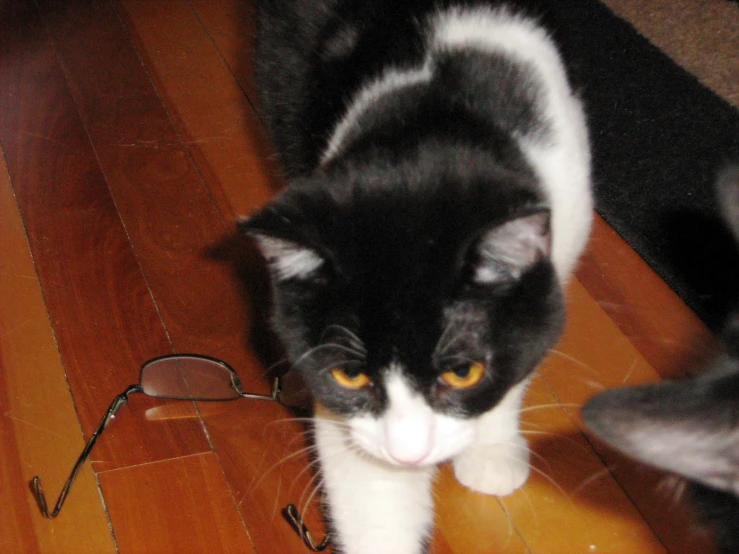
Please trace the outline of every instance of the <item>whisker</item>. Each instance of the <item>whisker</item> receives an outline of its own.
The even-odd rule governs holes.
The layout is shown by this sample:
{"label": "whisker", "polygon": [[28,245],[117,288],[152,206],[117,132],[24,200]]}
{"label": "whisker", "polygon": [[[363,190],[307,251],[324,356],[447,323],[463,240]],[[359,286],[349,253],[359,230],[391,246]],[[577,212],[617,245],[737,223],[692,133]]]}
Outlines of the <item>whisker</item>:
{"label": "whisker", "polygon": [[342,325],[338,324],[332,324],[327,326],[323,333],[324,335],[331,329],[335,329],[344,333],[350,338],[353,342],[352,346],[366,353],[367,351],[364,345],[362,340],[356,334],[346,327]]}
{"label": "whisker", "polygon": [[[323,486],[325,479],[322,475],[323,471],[319,470],[314,475],[306,486],[298,502],[299,509],[299,513],[305,514],[313,499]],[[355,446],[350,444],[349,448],[345,451],[338,451],[333,453],[331,457],[343,456],[343,460],[339,461],[342,463],[350,458],[347,454],[353,453],[358,454]],[[305,495],[307,491],[312,488],[312,490],[306,499]],[[314,487],[313,484],[320,476],[320,479]]]}
{"label": "whisker", "polygon": [[313,461],[309,462],[295,477],[293,481],[293,485],[297,484],[304,474],[313,469],[316,469],[314,476],[310,478],[307,487],[312,482],[317,474],[321,472],[321,461],[317,456]]}
{"label": "whisker", "polygon": [[277,513],[279,509],[279,501],[278,501],[282,487],[282,477],[278,481],[277,491],[274,495],[273,512],[272,510],[271,521],[273,522]]}
{"label": "whisker", "polygon": [[[520,463],[526,463],[530,469],[538,474],[557,489],[567,500],[568,502],[572,503],[572,502],[567,492],[549,475],[544,471],[528,461],[504,451],[504,454],[510,459],[518,461]],[[552,469],[548,462],[539,454],[529,449],[529,452],[545,463],[550,470]],[[510,443],[502,442],[500,444],[504,445]]]}
{"label": "whisker", "polygon": [[330,348],[349,353],[355,356],[359,359],[362,360],[366,358],[366,352],[359,352],[347,346],[335,343],[326,343],[315,346],[302,354],[293,362],[292,366],[296,368],[309,357],[325,349]]}
{"label": "whisker", "polygon": [[530,512],[535,520],[535,522],[538,518],[538,514],[535,509],[533,503],[526,487],[522,487],[521,490],[522,493],[526,499]]}
{"label": "whisker", "polygon": [[580,450],[584,452],[588,452],[591,450],[573,438],[564,434],[559,433],[555,433],[544,431],[540,431],[520,429],[520,433],[525,436],[540,436],[551,437],[555,438],[559,440],[565,441],[572,445],[577,447]]}
{"label": "whisker", "polygon": [[563,408],[568,407],[577,409],[582,407],[582,404],[574,403],[552,403],[550,404],[546,404],[531,406],[523,408],[518,409],[519,414],[527,412],[541,409],[558,408]]}
{"label": "whisker", "polygon": [[583,379],[582,382],[583,383],[588,386],[597,391],[601,391],[606,390],[607,387],[604,384],[597,381],[591,380],[587,380]]}
{"label": "whisker", "polygon": [[496,497],[499,504],[504,513],[506,520],[508,524],[508,535],[509,541],[514,532],[514,527],[511,515],[503,498],[499,496]]}
{"label": "whisker", "polygon": [[681,499],[687,488],[687,481],[683,478],[676,475],[669,474],[659,481],[657,488],[661,493],[666,495],[673,504],[677,504]]}
{"label": "whisker", "polygon": [[[471,335],[474,336],[477,334],[476,330],[477,326],[477,322],[466,322],[462,324],[461,328],[456,328],[460,321],[454,320],[449,322],[438,341],[435,349],[435,353],[437,356],[441,356],[453,346],[458,341]],[[447,335],[450,334],[452,330],[458,330],[457,333],[447,340]]]}
{"label": "whisker", "polygon": [[291,417],[278,419],[273,421],[269,422],[266,427],[274,425],[295,423],[296,422],[308,425],[312,425],[315,421],[315,417],[295,417]]}
{"label": "whisker", "polygon": [[453,326],[451,320],[446,326],[442,332],[437,342],[435,350],[436,354],[443,354],[447,349],[447,345],[443,343],[446,339],[448,334],[450,333]]}
{"label": "whisker", "polygon": [[261,475],[253,484],[250,488],[250,491],[254,491],[258,487],[268,474],[284,463],[299,456],[313,452],[317,448],[313,445],[310,445],[285,456],[273,464],[266,470]]}
{"label": "whisker", "polygon": [[592,475],[582,481],[572,492],[573,496],[577,496],[592,483],[602,478],[607,475],[611,474],[613,467],[606,466],[603,469],[596,472]]}
{"label": "whisker", "polygon": [[549,475],[544,471],[538,468],[532,464],[529,464],[530,469],[538,474],[557,489],[568,502],[572,505],[572,501],[568,493]]}
{"label": "whisker", "polygon": [[465,355],[461,354],[454,354],[452,355],[448,355],[440,356],[439,359],[440,361],[455,360],[474,362],[478,361],[471,358]]}
{"label": "whisker", "polygon": [[343,360],[335,360],[323,367],[319,369],[315,370],[314,369],[315,373],[320,374],[331,370],[335,368],[354,361],[355,360],[345,359]]}
{"label": "whisker", "polygon": [[[325,480],[321,475],[320,471],[313,475],[304,489],[298,502],[299,510],[301,514],[304,514],[310,503],[317,492],[322,486]],[[308,495],[306,500],[306,493],[310,489],[312,489]]]}
{"label": "whisker", "polygon": [[269,366],[262,372],[262,376],[265,376],[272,372],[274,369],[283,364],[290,365],[288,359],[286,358],[282,358]]}
{"label": "whisker", "polygon": [[[445,355],[444,353],[451,349],[455,344],[473,333],[464,329],[449,339],[446,343],[442,345],[441,342],[437,345],[436,352],[436,356],[442,357]],[[444,333],[446,333],[446,329]]]}
{"label": "whisker", "polygon": [[559,350],[553,348],[548,351],[551,353],[556,354],[576,364],[592,373],[596,375],[600,375],[596,370],[583,362]]}
{"label": "whisker", "polygon": [[626,384],[629,378],[630,378],[634,371],[637,365],[638,360],[639,359],[635,357],[627,373],[624,377],[621,384]]}

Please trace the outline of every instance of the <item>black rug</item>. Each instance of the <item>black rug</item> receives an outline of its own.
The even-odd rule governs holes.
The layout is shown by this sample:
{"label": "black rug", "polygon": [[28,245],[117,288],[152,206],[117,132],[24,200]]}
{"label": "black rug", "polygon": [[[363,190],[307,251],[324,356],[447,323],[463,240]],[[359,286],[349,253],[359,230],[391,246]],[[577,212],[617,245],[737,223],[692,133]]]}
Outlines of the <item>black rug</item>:
{"label": "black rug", "polygon": [[573,79],[585,102],[591,129],[597,210],[711,328],[717,329],[727,311],[739,296],[739,252],[719,219],[714,199],[713,184],[718,169],[730,161],[739,162],[739,111],[705,87],[644,38],[629,24],[616,16],[597,0],[558,1],[555,16],[565,32],[560,37]]}

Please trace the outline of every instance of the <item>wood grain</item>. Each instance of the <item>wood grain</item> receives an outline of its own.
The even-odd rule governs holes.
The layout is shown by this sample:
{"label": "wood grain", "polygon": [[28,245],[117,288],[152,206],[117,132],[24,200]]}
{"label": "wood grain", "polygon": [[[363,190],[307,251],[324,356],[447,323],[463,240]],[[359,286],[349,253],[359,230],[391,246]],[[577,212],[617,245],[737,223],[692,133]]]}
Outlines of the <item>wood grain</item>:
{"label": "wood grain", "polygon": [[[142,554],[203,552],[214,553],[255,553],[237,511],[215,454],[210,452],[138,466],[100,473],[99,477],[103,492],[136,489],[140,491],[133,506],[128,498],[115,493],[110,494],[106,504],[112,519],[117,522],[116,538],[121,551]],[[177,533],[161,533],[161,528],[175,528]]]}
{"label": "wood grain", "polygon": [[[219,22],[219,26],[206,36],[202,24],[187,2],[179,0],[169,2],[141,0],[123,0],[122,4],[129,19],[132,33],[143,52],[171,114],[188,145],[189,150],[221,211],[230,222],[238,216],[250,214],[270,198],[281,186],[276,165],[266,142],[264,131],[249,99],[233,76],[249,71],[227,65],[225,56],[242,64],[250,52],[253,26],[243,2],[208,2],[209,14],[217,10],[221,17],[206,20]],[[216,48],[211,36],[223,37],[228,31],[233,40],[228,44],[231,48],[224,53]],[[169,30],[166,34],[159,31],[165,24]],[[222,20],[228,16],[231,28]]]}

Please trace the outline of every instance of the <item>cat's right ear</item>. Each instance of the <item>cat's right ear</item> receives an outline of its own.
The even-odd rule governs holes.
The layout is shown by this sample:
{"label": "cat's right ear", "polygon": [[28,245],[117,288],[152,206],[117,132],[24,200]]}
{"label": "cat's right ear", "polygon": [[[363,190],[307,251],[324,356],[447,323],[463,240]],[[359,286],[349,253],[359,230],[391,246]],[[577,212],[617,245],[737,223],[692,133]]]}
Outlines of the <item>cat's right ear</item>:
{"label": "cat's right ear", "polygon": [[251,217],[243,218],[237,222],[237,228],[241,234],[253,239],[266,260],[274,279],[279,282],[292,279],[303,280],[312,278],[326,263],[325,259],[315,249],[305,245],[301,240],[294,236],[292,225],[289,219],[282,215],[273,207],[268,207]]}
{"label": "cat's right ear", "polygon": [[543,209],[516,217],[486,230],[474,241],[472,254],[473,278],[478,284],[492,284],[517,280],[529,269],[543,259],[549,257],[551,249],[550,211]]}

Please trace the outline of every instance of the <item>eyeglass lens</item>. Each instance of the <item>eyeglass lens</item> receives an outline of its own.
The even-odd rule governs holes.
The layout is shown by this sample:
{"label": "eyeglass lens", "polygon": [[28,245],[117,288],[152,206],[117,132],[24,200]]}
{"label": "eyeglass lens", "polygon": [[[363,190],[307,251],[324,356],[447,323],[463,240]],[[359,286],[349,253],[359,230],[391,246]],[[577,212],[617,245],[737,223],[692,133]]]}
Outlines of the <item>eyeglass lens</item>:
{"label": "eyeglass lens", "polygon": [[221,361],[199,356],[180,355],[182,356],[168,356],[152,360],[143,366],[140,381],[144,393],[153,397],[164,398],[202,400],[227,400],[236,399],[241,396],[241,385],[234,371]]}

